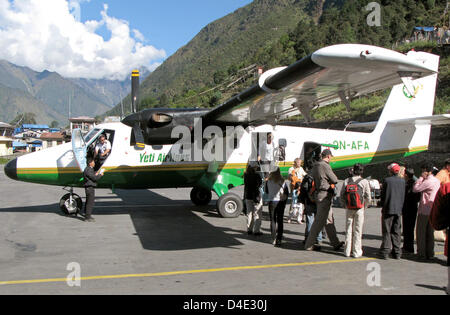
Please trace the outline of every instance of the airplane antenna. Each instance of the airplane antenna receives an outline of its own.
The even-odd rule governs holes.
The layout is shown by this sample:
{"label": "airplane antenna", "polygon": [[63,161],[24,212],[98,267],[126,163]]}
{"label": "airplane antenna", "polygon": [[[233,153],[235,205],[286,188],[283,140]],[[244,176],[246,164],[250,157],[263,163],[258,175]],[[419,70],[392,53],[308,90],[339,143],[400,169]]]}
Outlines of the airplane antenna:
{"label": "airplane antenna", "polygon": [[124,116],[123,101],[122,95],[120,90],[121,107],[121,120],[122,120]]}

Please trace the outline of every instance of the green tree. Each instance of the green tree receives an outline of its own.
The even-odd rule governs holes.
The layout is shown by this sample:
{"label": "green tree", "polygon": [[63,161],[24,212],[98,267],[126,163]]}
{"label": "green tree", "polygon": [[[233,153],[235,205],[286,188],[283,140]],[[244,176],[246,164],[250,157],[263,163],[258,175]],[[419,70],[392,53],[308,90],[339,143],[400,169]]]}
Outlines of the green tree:
{"label": "green tree", "polygon": [[20,113],[9,123],[14,126],[18,125],[29,124],[36,124],[36,114],[34,113]]}
{"label": "green tree", "polygon": [[58,128],[59,127],[59,123],[56,121],[52,121],[50,125],[51,128]]}

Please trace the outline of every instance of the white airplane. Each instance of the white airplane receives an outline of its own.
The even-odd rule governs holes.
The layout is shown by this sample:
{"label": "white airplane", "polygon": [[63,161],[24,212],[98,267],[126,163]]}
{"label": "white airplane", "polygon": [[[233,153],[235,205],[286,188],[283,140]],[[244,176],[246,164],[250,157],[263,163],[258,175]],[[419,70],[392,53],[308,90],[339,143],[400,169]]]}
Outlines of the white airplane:
{"label": "white airplane", "polygon": [[[106,173],[99,183],[99,188],[142,189],[192,187],[191,200],[195,205],[206,205],[212,200],[212,191],[218,195],[217,210],[224,217],[236,217],[242,212],[242,198],[228,191],[243,184],[243,175],[248,162],[256,159],[259,141],[269,132],[273,132],[275,144],[284,147],[285,154],[276,162],[285,176],[297,156],[308,162],[314,154],[318,156],[323,149],[330,148],[334,155],[330,165],[336,170],[351,167],[356,163],[368,164],[394,160],[428,150],[432,124],[449,124],[450,115],[433,116],[439,61],[439,56],[423,52],[411,52],[404,54],[373,46],[353,44],[344,44],[323,48],[288,67],[273,69],[263,74],[258,83],[214,109],[149,109],[130,115],[120,123],[99,125],[83,138],[79,130],[73,133],[73,142],[17,158],[5,166],[5,174],[14,180],[42,184],[69,187],[71,191],[60,200],[61,209],[68,214],[75,214],[82,209],[82,199],[73,193],[73,188],[83,186],[82,171],[86,164],[86,158],[101,134],[106,134],[112,144],[111,154],[102,167]],[[373,129],[368,132],[339,131],[283,125],[283,119],[300,114],[309,120],[311,110],[341,101],[349,107],[352,98],[394,86],[378,122],[350,124],[347,129],[354,127]],[[137,104],[137,89],[133,87],[133,99]],[[134,83],[139,74],[133,73]]]}

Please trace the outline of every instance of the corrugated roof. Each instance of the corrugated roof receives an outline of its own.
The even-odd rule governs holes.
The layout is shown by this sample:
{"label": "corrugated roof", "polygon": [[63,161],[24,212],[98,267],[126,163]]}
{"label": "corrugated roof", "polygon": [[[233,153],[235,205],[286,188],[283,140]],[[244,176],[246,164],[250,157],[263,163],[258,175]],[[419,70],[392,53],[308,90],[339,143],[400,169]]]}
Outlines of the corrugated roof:
{"label": "corrugated roof", "polygon": [[6,128],[10,128],[12,129],[15,128],[11,125],[3,122],[0,122],[0,127]]}
{"label": "corrugated roof", "polygon": [[23,124],[22,127],[24,129],[49,129],[49,126],[47,125],[28,124]]}

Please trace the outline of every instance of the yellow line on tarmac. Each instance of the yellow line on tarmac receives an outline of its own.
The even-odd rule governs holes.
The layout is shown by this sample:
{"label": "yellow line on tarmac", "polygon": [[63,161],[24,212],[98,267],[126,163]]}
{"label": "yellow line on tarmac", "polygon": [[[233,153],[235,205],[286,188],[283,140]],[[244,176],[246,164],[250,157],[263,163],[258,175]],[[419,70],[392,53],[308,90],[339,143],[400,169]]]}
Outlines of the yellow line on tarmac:
{"label": "yellow line on tarmac", "polygon": [[[356,259],[334,260],[327,261],[309,262],[297,263],[279,264],[269,265],[251,266],[229,267],[210,269],[191,270],[167,272],[134,274],[112,275],[100,276],[82,277],[78,279],[69,279],[72,280],[79,280],[83,281],[94,280],[122,279],[158,277],[193,274],[210,273],[230,271],[256,270],[261,269],[269,269],[278,268],[295,267],[308,266],[323,265],[343,263],[360,262],[378,260],[375,258],[360,258]],[[16,281],[0,281],[0,285],[34,284],[43,283],[47,283],[66,282],[68,278],[57,278],[53,279],[22,280]],[[437,252],[436,255],[443,255],[443,252]]]}
{"label": "yellow line on tarmac", "polygon": [[[361,258],[357,259],[335,260],[328,261],[310,262],[296,263],[252,266],[230,267],[211,269],[192,270],[154,273],[132,274],[99,276],[83,277],[76,279],[69,279],[72,280],[79,280],[83,281],[94,280],[120,279],[135,278],[143,278],[156,277],[182,275],[208,273],[231,271],[256,270],[259,269],[282,268],[321,265],[356,262],[361,262],[375,260],[375,258]],[[0,281],[0,285],[34,284],[43,283],[47,283],[66,282],[68,278],[56,278],[52,279],[23,280],[15,281]]]}

